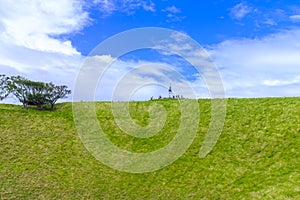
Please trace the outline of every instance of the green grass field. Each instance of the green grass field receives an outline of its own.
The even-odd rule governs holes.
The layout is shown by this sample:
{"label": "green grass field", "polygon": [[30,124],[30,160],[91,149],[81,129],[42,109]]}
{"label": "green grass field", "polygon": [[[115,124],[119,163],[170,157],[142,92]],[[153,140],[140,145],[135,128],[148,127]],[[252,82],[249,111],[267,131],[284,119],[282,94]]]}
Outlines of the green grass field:
{"label": "green grass field", "polygon": [[[21,106],[0,104],[0,199],[300,199],[300,98],[263,98],[261,99],[228,99],[227,104],[227,114],[223,131],[215,147],[205,159],[199,159],[198,155],[199,149],[209,126],[210,118],[210,100],[199,100],[201,115],[197,136],[191,146],[178,160],[162,169],[151,173],[133,174],[114,170],[102,164],[93,157],[86,149],[79,138],[73,119],[71,103],[57,104],[57,111],[38,111],[32,108],[27,111],[23,110]],[[167,121],[162,131],[157,135],[148,139],[135,138],[122,133],[115,123],[108,103],[96,103],[97,116],[104,131],[112,142],[122,148],[135,152],[148,152],[162,147],[170,142],[176,133],[180,114],[177,101],[173,100],[154,101],[164,106],[168,112]],[[153,102],[132,102],[130,106],[130,112],[134,121],[142,126],[146,126],[149,122],[148,108]]]}

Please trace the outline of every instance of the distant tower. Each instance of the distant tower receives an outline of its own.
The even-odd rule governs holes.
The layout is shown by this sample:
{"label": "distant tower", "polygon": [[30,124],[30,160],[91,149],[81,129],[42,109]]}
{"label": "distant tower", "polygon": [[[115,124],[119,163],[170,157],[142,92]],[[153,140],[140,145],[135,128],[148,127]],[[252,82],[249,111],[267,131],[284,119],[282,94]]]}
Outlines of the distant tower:
{"label": "distant tower", "polygon": [[173,92],[172,91],[171,84],[170,84],[169,88],[168,92],[169,90],[169,98],[172,98]]}

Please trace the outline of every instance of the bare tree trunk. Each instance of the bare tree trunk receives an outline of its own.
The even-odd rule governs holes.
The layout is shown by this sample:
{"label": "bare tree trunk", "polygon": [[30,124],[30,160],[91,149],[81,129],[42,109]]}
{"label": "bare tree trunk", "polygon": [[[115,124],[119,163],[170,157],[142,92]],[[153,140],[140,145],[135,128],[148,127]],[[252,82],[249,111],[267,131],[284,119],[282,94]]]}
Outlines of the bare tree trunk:
{"label": "bare tree trunk", "polygon": [[42,110],[42,104],[37,104],[37,108],[38,110]]}

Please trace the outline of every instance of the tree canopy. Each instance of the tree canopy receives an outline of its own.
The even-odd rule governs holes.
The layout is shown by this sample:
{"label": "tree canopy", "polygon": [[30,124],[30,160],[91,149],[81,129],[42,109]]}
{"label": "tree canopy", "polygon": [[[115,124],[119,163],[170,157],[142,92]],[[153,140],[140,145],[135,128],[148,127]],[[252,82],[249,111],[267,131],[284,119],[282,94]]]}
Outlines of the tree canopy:
{"label": "tree canopy", "polygon": [[42,109],[45,104],[50,104],[53,111],[54,105],[58,100],[62,98],[66,98],[68,94],[71,94],[71,90],[68,90],[68,87],[64,85],[60,86],[56,86],[53,82],[47,83],[36,81],[29,80],[25,78],[20,76],[16,76],[6,77],[5,75],[1,75],[0,78],[0,100],[1,100],[11,94],[19,100],[23,105],[24,109],[28,109],[28,105],[36,105],[39,110]]}
{"label": "tree canopy", "polygon": [[56,103],[58,99],[67,97],[68,94],[71,94],[71,90],[68,90],[68,87],[64,85],[58,86],[57,86],[51,82],[47,84],[46,83],[47,93],[46,98],[46,102],[50,103],[52,109],[54,108],[54,104]]}
{"label": "tree canopy", "polygon": [[0,74],[0,100],[2,100],[6,97],[7,97],[9,93],[8,94],[7,87],[7,83],[8,77],[7,77],[4,75]]}

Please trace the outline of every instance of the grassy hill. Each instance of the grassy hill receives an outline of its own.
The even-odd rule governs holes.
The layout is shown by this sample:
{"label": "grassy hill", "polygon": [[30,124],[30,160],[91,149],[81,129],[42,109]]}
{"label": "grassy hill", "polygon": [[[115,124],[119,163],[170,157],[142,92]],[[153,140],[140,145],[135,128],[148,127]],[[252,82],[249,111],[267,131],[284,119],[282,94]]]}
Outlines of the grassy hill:
{"label": "grassy hill", "polygon": [[[205,159],[199,159],[198,155],[199,149],[209,126],[210,118],[210,100],[199,100],[201,119],[197,136],[193,143],[183,156],[169,166],[154,172],[139,174],[133,174],[114,170],[102,164],[93,157],[86,149],[79,138],[73,119],[71,103],[58,104],[56,112],[32,110],[24,111],[21,106],[0,104],[0,199],[300,199],[300,98],[265,98],[261,99],[229,99],[227,103],[227,114],[223,131],[213,151]],[[120,147],[135,152],[148,152],[162,147],[172,140],[178,128],[178,121],[180,114],[177,101],[171,100],[155,101],[164,106],[168,111],[168,118],[164,130],[156,136],[148,139],[135,138],[122,133],[115,123],[108,103],[96,103],[97,116],[101,125],[111,141]],[[147,125],[149,117],[147,110],[152,102],[131,102],[130,111],[133,118],[137,123],[143,126]]]}

